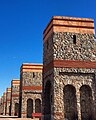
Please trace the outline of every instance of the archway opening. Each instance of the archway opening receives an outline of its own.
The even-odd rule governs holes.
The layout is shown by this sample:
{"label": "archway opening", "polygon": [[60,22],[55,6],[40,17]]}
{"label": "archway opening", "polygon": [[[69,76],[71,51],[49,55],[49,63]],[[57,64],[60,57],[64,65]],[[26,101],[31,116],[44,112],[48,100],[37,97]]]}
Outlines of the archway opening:
{"label": "archway opening", "polygon": [[35,102],[35,113],[41,113],[41,100],[40,99],[36,99]]}
{"label": "archway opening", "polygon": [[91,86],[85,85],[83,85],[80,89],[80,98],[81,112],[81,120],[93,120],[92,111],[92,91],[90,87]]}
{"label": "archway opening", "polygon": [[44,120],[50,120],[51,118],[51,86],[52,88],[51,83],[50,81],[47,81],[45,88],[44,95],[44,104],[45,102],[44,109]]}
{"label": "archway opening", "polygon": [[15,103],[15,111],[14,115],[17,116],[18,116],[19,110],[19,103]]}
{"label": "archway opening", "polygon": [[72,85],[66,85],[64,88],[64,92],[63,90],[64,94],[63,98],[64,102],[64,117],[69,120],[77,120],[78,119],[77,106],[76,92],[75,86],[74,88]]}
{"label": "archway opening", "polygon": [[27,116],[28,118],[32,118],[33,108],[33,100],[32,99],[28,99],[27,102]]}

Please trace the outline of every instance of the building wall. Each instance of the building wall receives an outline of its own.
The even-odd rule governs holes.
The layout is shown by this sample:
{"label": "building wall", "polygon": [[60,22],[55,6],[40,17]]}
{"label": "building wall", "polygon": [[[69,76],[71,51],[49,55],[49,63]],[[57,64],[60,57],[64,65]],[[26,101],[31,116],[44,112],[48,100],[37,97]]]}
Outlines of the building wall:
{"label": "building wall", "polygon": [[12,80],[11,85],[11,92],[12,90],[11,95],[11,116],[18,116],[19,108],[19,94],[20,84],[20,80],[14,80],[16,79]]}
{"label": "building wall", "polygon": [[6,92],[4,92],[3,97],[3,115],[5,115],[6,102]]}
{"label": "building wall", "polygon": [[[32,113],[35,113],[35,100],[38,99],[41,101],[42,85],[42,65],[28,64],[23,64],[21,67],[20,82],[20,110],[19,117],[24,117],[22,118],[28,117],[32,117]],[[30,104],[29,106],[28,104],[28,99]],[[30,103],[31,102],[33,103]]]}
{"label": "building wall", "polygon": [[[43,120],[51,119],[58,120],[64,120],[65,118],[69,120],[73,120],[78,118],[79,120],[84,119],[91,119],[95,120],[96,108],[96,55],[96,43],[94,40],[94,21],[91,19],[78,18],[62,17],[53,17],[51,21],[46,28],[44,32],[43,63],[44,67],[43,76],[43,95],[42,100],[43,98],[42,108],[43,116]],[[87,106],[86,110],[85,111],[84,104],[86,108]],[[92,104],[88,106],[87,108],[88,104]]]}
{"label": "building wall", "polygon": [[[3,108],[1,106],[1,97],[0,99],[0,108]],[[1,114],[1,109],[0,110],[0,116]]]}
{"label": "building wall", "polygon": [[3,95],[0,100],[0,115],[3,115]]}
{"label": "building wall", "polygon": [[6,115],[10,115],[11,110],[10,112],[11,109],[10,108],[11,94],[11,88],[7,88],[6,93],[6,108],[5,113]]}

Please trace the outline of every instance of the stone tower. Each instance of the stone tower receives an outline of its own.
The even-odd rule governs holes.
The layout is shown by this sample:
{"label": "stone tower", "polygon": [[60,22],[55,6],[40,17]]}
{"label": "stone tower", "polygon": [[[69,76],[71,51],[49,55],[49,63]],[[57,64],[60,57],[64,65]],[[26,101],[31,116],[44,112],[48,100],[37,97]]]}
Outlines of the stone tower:
{"label": "stone tower", "polygon": [[1,96],[0,101],[0,115],[3,115],[3,96]]}
{"label": "stone tower", "polygon": [[6,102],[6,92],[4,92],[3,97],[3,115],[5,115]]}
{"label": "stone tower", "polygon": [[44,31],[44,36],[43,40],[44,44],[43,51],[43,66],[44,64],[43,73],[43,98],[42,96],[43,101],[42,106],[43,120],[92,120],[96,120],[96,67],[96,43],[94,40],[94,20],[92,19],[78,18],[68,17],[54,16],[49,23]]}
{"label": "stone tower", "polygon": [[10,105],[11,97],[11,88],[7,88],[6,93],[6,103],[5,114],[7,115],[11,115],[11,109]]}
{"label": "stone tower", "polygon": [[20,84],[20,80],[16,79],[13,79],[11,82],[11,103],[10,101],[11,105],[10,103],[11,109],[11,116],[18,116],[19,110],[19,94]]}
{"label": "stone tower", "polygon": [[41,112],[41,101],[42,85],[42,68],[43,68],[42,64],[28,64],[30,63],[26,64],[28,63],[24,64],[26,63],[22,64],[20,71],[20,103],[19,101],[20,106],[19,111],[20,109],[19,113],[19,117],[25,118],[27,117],[32,118],[33,116],[33,118],[37,116],[39,117],[39,116]]}

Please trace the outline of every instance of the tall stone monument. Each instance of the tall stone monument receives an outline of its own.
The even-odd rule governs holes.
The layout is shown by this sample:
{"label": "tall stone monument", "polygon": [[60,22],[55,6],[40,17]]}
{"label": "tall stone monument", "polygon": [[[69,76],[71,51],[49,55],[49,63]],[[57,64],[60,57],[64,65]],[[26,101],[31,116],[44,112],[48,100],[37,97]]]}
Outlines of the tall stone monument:
{"label": "tall stone monument", "polygon": [[42,99],[41,101],[42,85],[42,68],[43,68],[42,64],[24,64],[26,63],[22,64],[20,71],[20,103],[19,101],[20,105],[19,112],[19,117],[26,118],[26,117],[30,118],[34,117],[33,118],[40,115],[41,111],[41,105]]}
{"label": "tall stone monument", "polygon": [[3,96],[1,96],[0,101],[0,115],[3,115]]}
{"label": "tall stone monument", "polygon": [[10,103],[11,109],[11,116],[18,116],[19,110],[19,96],[20,84],[20,80],[16,79],[13,79],[11,82],[11,105]]}
{"label": "tall stone monument", "polygon": [[44,43],[43,52],[43,63],[44,67],[43,72],[43,101],[42,106],[43,120],[92,120],[96,120],[96,42],[94,41],[95,37],[94,26],[94,21],[93,19],[85,18],[78,18],[68,17],[54,16],[49,23],[44,31],[44,38],[43,45]]}
{"label": "tall stone monument", "polygon": [[6,103],[5,114],[7,115],[11,115],[11,109],[10,105],[11,97],[11,88],[7,88],[6,93]]}
{"label": "tall stone monument", "polygon": [[4,92],[3,97],[3,115],[5,115],[6,102],[6,92]]}

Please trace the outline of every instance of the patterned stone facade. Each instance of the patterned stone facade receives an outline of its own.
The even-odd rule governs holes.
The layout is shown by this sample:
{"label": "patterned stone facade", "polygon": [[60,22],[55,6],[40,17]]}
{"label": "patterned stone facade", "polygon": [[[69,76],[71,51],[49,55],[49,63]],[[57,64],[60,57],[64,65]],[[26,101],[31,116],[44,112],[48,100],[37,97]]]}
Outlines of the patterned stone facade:
{"label": "patterned stone facade", "polygon": [[1,103],[2,99],[1,98],[3,97],[0,97],[0,116],[1,114],[2,102]]}
{"label": "patterned stone facade", "polygon": [[44,67],[43,74],[43,84],[42,111],[43,115],[42,119],[45,120],[96,120],[96,43],[94,40],[94,21],[91,19],[80,18],[64,17],[60,17],[54,16],[46,28],[44,32],[44,38],[43,59],[43,63]]}
{"label": "patterned stone facade", "polygon": [[6,92],[4,92],[3,97],[3,115],[5,115],[6,102]]}
{"label": "patterned stone facade", "polygon": [[3,95],[0,99],[0,115],[3,115]]}
{"label": "patterned stone facade", "polygon": [[14,79],[13,81],[12,79],[11,86],[11,105],[10,103],[11,109],[11,116],[18,116],[19,110],[19,96],[20,84],[20,80]]}
{"label": "patterned stone facade", "polygon": [[36,115],[36,114],[40,114],[41,112],[41,101],[42,85],[42,65],[40,64],[22,64],[20,72],[20,100],[19,117],[25,118],[26,117],[32,117],[33,115],[33,119]]}
{"label": "patterned stone facade", "polygon": [[5,113],[6,115],[10,115],[11,113],[10,103],[11,97],[11,88],[7,88],[6,93],[6,104]]}

